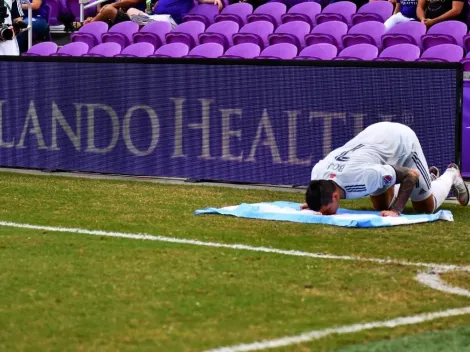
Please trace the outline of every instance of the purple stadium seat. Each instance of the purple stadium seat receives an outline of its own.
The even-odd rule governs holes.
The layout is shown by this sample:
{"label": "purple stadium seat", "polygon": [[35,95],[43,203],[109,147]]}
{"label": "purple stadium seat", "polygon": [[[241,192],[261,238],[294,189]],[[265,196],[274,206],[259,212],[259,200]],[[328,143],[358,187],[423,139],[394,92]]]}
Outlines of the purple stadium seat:
{"label": "purple stadium seat", "polygon": [[281,43],[290,43],[296,45],[299,51],[305,46],[305,36],[309,33],[310,29],[310,25],[308,23],[301,21],[295,21],[283,24],[277,28],[275,32],[268,37],[269,43],[271,45]]}
{"label": "purple stadium seat", "polygon": [[374,61],[416,61],[420,56],[420,49],[417,45],[410,44],[404,43],[406,44],[398,44],[384,49],[380,54],[378,58],[374,59]]}
{"label": "purple stadium seat", "polygon": [[226,51],[224,55],[220,56],[220,58],[224,58],[245,59],[251,59],[256,57],[260,55],[261,51],[260,47],[256,44],[250,43],[245,43],[237,45],[236,45],[230,48]]}
{"label": "purple stadium seat", "polygon": [[182,22],[198,21],[204,24],[205,28],[209,27],[209,26],[215,22],[215,17],[219,12],[218,7],[213,4],[198,4],[193,6],[189,12],[183,17]]}
{"label": "purple stadium seat", "polygon": [[281,23],[281,17],[286,13],[287,7],[283,3],[275,2],[269,2],[260,6],[254,10],[253,14],[247,16],[248,23],[259,21],[267,21],[272,23],[277,28]]}
{"label": "purple stadium seat", "polygon": [[22,54],[24,56],[50,56],[55,53],[57,52],[58,47],[56,43],[52,42],[42,42],[32,46],[27,52]]}
{"label": "purple stadium seat", "polygon": [[167,22],[160,21],[158,22],[153,22],[146,25],[138,32],[133,34],[133,43],[140,43],[144,42],[152,44],[154,47],[154,51],[165,43],[165,35],[171,31],[171,25]]}
{"label": "purple stadium seat", "polygon": [[322,44],[317,44],[307,47],[300,52],[298,56],[293,59],[299,60],[303,59],[318,60],[331,60],[337,56],[338,51],[337,47],[331,44],[321,43]]}
{"label": "purple stadium seat", "polygon": [[378,49],[376,46],[369,44],[358,44],[346,48],[341,51],[337,57],[332,60],[364,60],[368,61],[372,60],[376,58],[378,54]]}
{"label": "purple stadium seat", "polygon": [[233,21],[238,23],[240,27],[244,26],[247,22],[247,16],[253,13],[253,5],[246,3],[236,3],[228,6],[222,9],[221,13],[215,16],[215,22],[228,21]]}
{"label": "purple stadium seat", "polygon": [[268,37],[274,30],[274,26],[271,22],[263,21],[257,21],[252,23],[249,23],[242,27],[239,32],[233,35],[233,42],[235,45],[245,43],[253,43],[258,45],[262,49],[268,45]]}
{"label": "purple stadium seat", "polygon": [[470,71],[470,52],[468,52],[465,58],[459,62],[463,64],[463,70],[466,71]]}
{"label": "purple stadium seat", "polygon": [[422,45],[424,50],[428,49],[434,46],[442,44],[455,44],[463,47],[463,39],[467,32],[467,26],[465,23],[458,21],[445,21],[436,24],[429,28],[426,34],[422,38]]}
{"label": "purple stadium seat", "polygon": [[198,38],[199,34],[203,33],[205,29],[205,25],[201,22],[197,21],[190,21],[181,24],[174,28],[172,32],[166,34],[166,43],[183,43],[187,45],[191,49],[200,43]]}
{"label": "purple stadium seat", "polygon": [[151,55],[151,57],[168,57],[179,58],[184,56],[188,54],[189,50],[189,48],[186,44],[177,42],[176,43],[172,43],[164,45],[155,51],[154,55]]}
{"label": "purple stadium seat", "polygon": [[102,35],[108,31],[108,24],[100,21],[95,21],[97,22],[92,22],[81,27],[78,32],[71,34],[71,42],[82,42],[87,44],[91,48],[101,43],[102,43]]}
{"label": "purple stadium seat", "polygon": [[367,22],[363,22],[353,26],[342,38],[343,43],[343,47],[347,47],[353,45],[364,43],[372,44],[380,48],[381,46],[381,38],[385,31],[385,27],[383,23],[376,21],[369,21]]}
{"label": "purple stadium seat", "polygon": [[323,9],[322,13],[316,15],[316,23],[319,24],[329,21],[338,21],[343,22],[349,25],[351,24],[352,15],[356,13],[357,7],[353,2],[345,1],[340,1],[328,5]]}
{"label": "purple stadium seat", "polygon": [[56,53],[51,55],[52,56],[81,56],[87,54],[89,50],[89,46],[85,43],[81,42],[74,42],[67,44],[59,49]]}
{"label": "purple stadium seat", "polygon": [[323,43],[328,43],[334,45],[339,48],[343,47],[342,46],[342,36],[346,34],[348,30],[348,26],[346,23],[338,21],[329,21],[318,25],[314,27],[310,34],[305,37],[306,45],[309,46],[316,44]]}
{"label": "purple stadium seat", "polygon": [[118,44],[114,42],[110,42],[106,43],[103,43],[96,46],[91,49],[87,54],[86,54],[82,56],[89,57],[113,57],[117,55],[121,52],[121,46]]}
{"label": "purple stadium seat", "polygon": [[442,45],[433,46],[428,49],[424,51],[420,58],[417,61],[450,62],[459,62],[463,57],[463,48],[457,45],[453,44],[440,44]]}
{"label": "purple stadium seat", "polygon": [[239,31],[239,26],[237,22],[231,21],[223,21],[212,24],[204,33],[199,34],[199,41],[201,44],[208,43],[217,43],[223,46],[225,50],[233,45],[233,35]]}
{"label": "purple stadium seat", "polygon": [[121,22],[116,24],[110,28],[108,32],[102,34],[102,42],[105,43],[113,42],[119,44],[122,50],[123,49],[131,44],[133,40],[133,35],[139,31],[139,27],[138,24],[132,21]]}
{"label": "purple stadium seat", "polygon": [[132,44],[129,46],[123,49],[120,54],[116,55],[116,57],[148,57],[153,54],[155,50],[153,45],[145,42],[146,43],[138,43]]}
{"label": "purple stadium seat", "polygon": [[384,23],[392,15],[393,11],[393,4],[387,1],[374,1],[365,4],[359,8],[356,14],[352,15],[352,24],[354,25],[362,22],[373,21],[378,21]]}
{"label": "purple stadium seat", "polygon": [[286,14],[282,15],[281,19],[282,23],[286,23],[296,21],[302,21],[308,23],[312,29],[316,23],[315,20],[316,15],[321,14],[321,5],[317,3],[313,2],[302,2],[290,8]]}
{"label": "purple stadium seat", "polygon": [[280,59],[287,60],[292,59],[297,56],[298,50],[296,46],[292,44],[288,43],[281,43],[279,44],[275,44],[264,49],[261,53],[256,59]]}
{"label": "purple stadium seat", "polygon": [[382,37],[382,47],[385,48],[398,44],[404,44],[406,43],[415,45],[419,47],[421,46],[421,40],[422,36],[426,34],[426,27],[423,23],[416,21],[409,21],[407,22],[401,23],[393,27],[385,33]]}
{"label": "purple stadium seat", "polygon": [[215,43],[206,43],[197,46],[190,51],[188,55],[184,56],[186,58],[217,58],[224,54],[224,48],[221,44]]}

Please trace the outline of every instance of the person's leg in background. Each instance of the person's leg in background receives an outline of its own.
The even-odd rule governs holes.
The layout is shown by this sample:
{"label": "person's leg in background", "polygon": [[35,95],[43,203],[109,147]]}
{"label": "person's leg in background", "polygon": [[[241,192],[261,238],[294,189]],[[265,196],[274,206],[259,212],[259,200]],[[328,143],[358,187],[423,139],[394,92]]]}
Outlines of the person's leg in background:
{"label": "person's leg in background", "polygon": [[[39,41],[43,41],[48,39],[49,31],[49,26],[47,22],[44,18],[40,17],[32,18],[33,44]],[[22,53],[28,51],[28,33],[29,32],[25,31],[18,35],[17,39],[21,54]],[[29,25],[28,18],[24,18],[24,22]]]}

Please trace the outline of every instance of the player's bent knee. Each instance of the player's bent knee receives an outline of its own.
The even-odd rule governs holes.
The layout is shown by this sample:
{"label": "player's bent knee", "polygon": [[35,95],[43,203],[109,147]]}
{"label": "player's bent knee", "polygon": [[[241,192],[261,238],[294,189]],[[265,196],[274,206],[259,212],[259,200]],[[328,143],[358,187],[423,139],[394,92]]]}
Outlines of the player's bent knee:
{"label": "player's bent knee", "polygon": [[412,201],[412,205],[415,212],[417,213],[421,213],[432,214],[434,211],[435,207],[434,200],[434,196],[432,195],[427,198],[427,199],[420,201]]}

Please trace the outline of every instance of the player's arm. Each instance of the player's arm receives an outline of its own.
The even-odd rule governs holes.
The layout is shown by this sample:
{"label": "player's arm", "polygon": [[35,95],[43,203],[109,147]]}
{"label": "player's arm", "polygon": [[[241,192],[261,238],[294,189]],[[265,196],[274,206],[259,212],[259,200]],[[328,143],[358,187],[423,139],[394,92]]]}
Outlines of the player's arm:
{"label": "player's arm", "polygon": [[[412,191],[419,179],[419,174],[416,170],[404,167],[398,166],[391,166],[395,169],[396,175],[396,184],[400,184],[400,187],[397,196],[395,200],[391,206],[389,211],[382,212],[382,215],[389,216],[396,216],[400,214],[403,210],[411,195]],[[390,212],[394,212],[396,214],[390,214]]]}

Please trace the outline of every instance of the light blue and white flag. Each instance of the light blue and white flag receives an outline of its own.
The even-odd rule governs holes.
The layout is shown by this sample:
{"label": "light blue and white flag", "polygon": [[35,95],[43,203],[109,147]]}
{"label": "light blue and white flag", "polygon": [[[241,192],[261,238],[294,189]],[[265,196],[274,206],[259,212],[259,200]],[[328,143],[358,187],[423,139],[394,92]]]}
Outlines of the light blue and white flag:
{"label": "light blue and white flag", "polygon": [[343,209],[339,209],[337,214],[328,216],[309,210],[300,210],[301,204],[292,202],[279,201],[275,202],[266,202],[250,204],[244,203],[239,205],[220,208],[207,208],[195,211],[195,215],[212,214],[228,215],[245,218],[271,220],[296,222],[300,223],[323,224],[346,227],[353,227],[366,228],[404,225],[437,221],[438,220],[453,221],[453,216],[451,212],[447,210],[442,210],[430,215],[426,214],[412,215],[402,215],[398,217],[381,217],[379,212],[373,211],[364,211]]}

